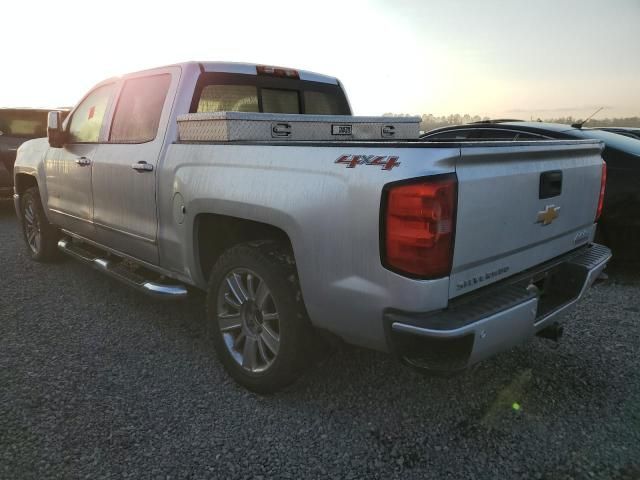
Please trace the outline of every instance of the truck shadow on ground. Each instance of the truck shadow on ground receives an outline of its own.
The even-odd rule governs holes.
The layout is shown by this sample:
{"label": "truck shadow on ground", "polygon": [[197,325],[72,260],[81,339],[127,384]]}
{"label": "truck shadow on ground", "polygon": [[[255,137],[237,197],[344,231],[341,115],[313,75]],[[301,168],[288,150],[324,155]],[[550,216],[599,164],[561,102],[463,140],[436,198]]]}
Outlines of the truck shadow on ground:
{"label": "truck shadow on ground", "polygon": [[[248,396],[255,402],[283,408],[296,408],[334,417],[368,422],[374,417],[377,424],[392,426],[405,418],[419,418],[449,412],[443,421],[462,435],[484,435],[484,431],[501,431],[502,419],[517,416],[536,416],[570,414],[574,406],[558,404],[554,399],[563,391],[562,396],[579,398],[592,408],[606,404],[608,394],[607,379],[617,376],[615,363],[602,362],[602,356],[593,356],[588,344],[555,345],[551,342],[538,339],[480,364],[451,378],[441,378],[418,373],[401,364],[389,355],[343,345],[319,356],[310,370],[296,383],[284,391],[270,396],[260,396],[249,394],[230,380],[218,362],[206,334],[207,329],[203,293],[195,292],[187,301],[175,303],[162,302],[145,296],[79,263],[71,261],[46,266],[29,263],[31,270],[51,272],[60,281],[60,291],[84,291],[86,296],[80,307],[90,315],[115,311],[124,313],[128,318],[115,318],[112,325],[127,324],[126,328],[153,340],[151,345],[169,355],[181,357],[184,371],[194,366],[199,375],[186,375],[182,388],[188,389],[189,381],[210,382],[212,387],[225,390],[233,396]],[[638,282],[636,266],[627,263],[611,266],[609,282]],[[0,205],[0,216],[14,215],[11,202]],[[140,365],[133,364],[130,374],[135,377]],[[132,357],[141,356],[140,352],[124,352]],[[513,410],[513,403],[523,407],[520,411]]]}
{"label": "truck shadow on ground", "polygon": [[15,217],[15,211],[13,201],[11,200],[0,199],[0,218],[4,218]]}
{"label": "truck shadow on ground", "polygon": [[583,358],[571,353],[562,353],[562,347],[547,346],[544,340],[536,340],[488,360],[452,377],[439,377],[409,369],[388,355],[347,347],[339,350],[313,369],[295,385],[277,396],[282,400],[289,398],[296,403],[306,396],[305,405],[314,398],[333,398],[336,405],[315,405],[320,408],[332,408],[339,404],[341,409],[367,409],[378,397],[393,398],[395,406],[405,411],[409,405],[421,405],[420,410],[434,414],[452,409],[452,399],[467,412],[466,421],[480,428],[495,429],[499,413],[510,413],[513,404],[526,405],[529,413],[536,412],[543,414],[547,407],[557,409],[558,405],[547,404],[546,399],[540,392],[563,391],[570,396],[578,396],[593,405],[607,403],[606,377],[596,371],[602,371],[602,365],[594,365],[590,358]]}
{"label": "truck shadow on ground", "polygon": [[614,256],[612,260],[605,271],[609,277],[611,281],[623,284],[631,284],[640,283],[640,259],[634,257],[622,258],[617,258],[614,251]]}
{"label": "truck shadow on ground", "polygon": [[[222,388],[243,396],[248,394],[254,401],[281,407],[314,410],[318,413],[359,418],[361,412],[379,411],[379,419],[389,418],[388,409],[406,413],[412,411],[419,416],[452,410],[452,399],[456,399],[454,411],[464,408],[465,413],[452,422],[466,432],[498,429],[500,414],[511,414],[512,403],[523,405],[534,402],[536,407],[527,411],[544,415],[547,408],[557,411],[560,406],[547,403],[547,398],[535,392],[564,390],[570,396],[578,395],[593,405],[606,403],[607,391],[603,365],[596,365],[587,352],[564,351],[562,344],[557,346],[550,341],[537,339],[451,377],[440,377],[414,371],[390,355],[345,345],[330,348],[315,356],[314,363],[298,382],[281,392],[264,396],[248,393],[232,381],[223,370],[207,337],[207,328],[203,293],[197,292],[186,301],[178,303],[165,303],[149,298],[74,262],[70,262],[65,268],[85,270],[84,275],[96,276],[97,281],[106,283],[114,294],[121,296],[124,304],[135,302],[135,309],[146,313],[141,321],[154,323],[145,327],[160,331],[165,341],[180,347],[188,362],[208,364],[215,370],[216,388]],[[377,404],[380,397],[393,400],[391,404]]]}
{"label": "truck shadow on ground", "polygon": [[[71,418],[90,423],[93,430],[115,432],[116,444],[99,443],[115,456],[127,454],[139,438],[130,429],[132,424],[142,431],[159,432],[169,424],[176,438],[194,439],[210,448],[245,440],[234,432],[232,441],[215,431],[243,432],[246,418],[261,418],[250,433],[252,441],[294,449],[300,444],[309,444],[320,451],[332,445],[351,445],[352,450],[370,461],[364,467],[374,479],[377,469],[391,465],[399,471],[429,468],[432,461],[445,455],[470,460],[469,451],[482,444],[517,457],[515,446],[524,438],[535,439],[545,446],[540,456],[552,456],[559,441],[564,452],[585,450],[584,437],[572,434],[578,424],[583,435],[606,433],[602,423],[591,424],[582,419],[602,418],[607,424],[637,417],[636,395],[629,388],[636,373],[625,369],[616,346],[621,341],[608,326],[608,319],[591,319],[596,305],[612,306],[606,290],[567,320],[569,332],[558,346],[540,338],[497,356],[451,378],[425,376],[407,368],[388,355],[343,345],[320,356],[298,382],[281,392],[266,396],[256,395],[235,384],[223,370],[207,340],[203,293],[196,292],[186,301],[168,303],[149,298],[88,267],[73,261],[44,265],[31,262],[19,252],[15,268],[25,274],[24,280],[42,302],[32,307],[15,301],[7,315],[20,316],[20,331],[10,332],[25,345],[16,351],[24,363],[35,359],[43,379],[32,393],[32,398],[66,398],[78,402]],[[599,326],[585,338],[580,332],[584,320]],[[53,418],[59,413],[42,400],[45,413]],[[38,320],[41,311],[48,311],[46,323]],[[609,283],[619,282],[618,273],[612,273]],[[547,467],[540,467],[539,473],[548,475]],[[628,416],[614,413],[626,409]],[[26,342],[35,335],[39,342]]]}
{"label": "truck shadow on ground", "polygon": [[[313,364],[300,380],[283,392],[267,396],[253,396],[261,402],[273,402],[331,411],[354,411],[370,409],[379,395],[393,398],[397,408],[405,411],[408,405],[417,404],[432,412],[450,408],[452,398],[457,398],[460,404],[465,404],[477,413],[466,417],[472,424],[479,423],[486,427],[492,424],[495,414],[485,418],[486,411],[496,401],[509,411],[512,403],[522,403],[529,395],[530,385],[537,385],[536,391],[563,390],[569,396],[577,395],[595,405],[607,402],[606,370],[611,369],[611,375],[615,374],[615,365],[597,364],[598,359],[584,346],[565,348],[564,339],[558,344],[537,338],[526,344],[504,353],[451,377],[439,377],[417,372],[403,365],[390,355],[345,345],[329,348],[316,356]],[[97,287],[97,291],[108,292],[109,302],[117,301],[142,323],[140,328],[158,330],[166,342],[180,348],[190,362],[211,364],[225,389],[230,388],[244,395],[246,391],[231,381],[223,371],[208,340],[204,292],[193,291],[188,300],[180,302],[162,302],[139,293],[79,263],[66,262],[58,267],[69,271],[66,276],[72,284],[89,282]],[[624,278],[637,282],[631,270],[623,269],[624,275],[618,269],[609,281],[620,282]],[[557,409],[559,405],[547,405],[546,398],[534,395],[538,409],[544,409],[545,405]],[[505,389],[512,393],[500,396]]]}

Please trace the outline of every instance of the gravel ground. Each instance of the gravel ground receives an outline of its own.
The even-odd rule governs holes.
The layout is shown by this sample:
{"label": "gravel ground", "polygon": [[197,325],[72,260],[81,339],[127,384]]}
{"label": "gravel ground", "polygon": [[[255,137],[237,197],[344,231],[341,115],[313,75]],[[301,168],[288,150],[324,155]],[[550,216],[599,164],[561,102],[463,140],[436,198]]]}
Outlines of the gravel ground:
{"label": "gravel ground", "polygon": [[386,355],[346,347],[336,351],[285,392],[267,398],[248,393],[229,380],[203,340],[203,309],[200,297],[181,304],[156,302],[72,260],[44,266],[27,260],[10,203],[0,206],[0,261],[2,276],[0,295],[0,478],[337,478],[640,479],[640,295],[640,278],[623,265],[613,269],[609,281],[598,285],[566,321],[566,335],[558,346],[541,338],[485,362],[462,375],[449,379],[424,377],[399,365]]}

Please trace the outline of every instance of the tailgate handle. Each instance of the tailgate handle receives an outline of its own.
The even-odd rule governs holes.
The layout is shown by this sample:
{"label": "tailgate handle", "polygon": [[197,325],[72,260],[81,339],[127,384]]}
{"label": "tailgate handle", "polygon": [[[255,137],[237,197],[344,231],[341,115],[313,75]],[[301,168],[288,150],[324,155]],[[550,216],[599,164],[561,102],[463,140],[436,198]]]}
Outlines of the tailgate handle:
{"label": "tailgate handle", "polygon": [[539,194],[539,199],[545,199],[555,197],[561,194],[562,190],[562,170],[555,170],[541,173],[540,177]]}

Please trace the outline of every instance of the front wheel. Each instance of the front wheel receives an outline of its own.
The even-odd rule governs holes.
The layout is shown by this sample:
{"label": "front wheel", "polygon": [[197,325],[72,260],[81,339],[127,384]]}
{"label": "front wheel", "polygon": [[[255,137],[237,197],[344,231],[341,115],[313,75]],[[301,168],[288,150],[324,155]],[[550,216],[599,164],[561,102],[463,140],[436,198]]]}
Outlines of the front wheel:
{"label": "front wheel", "polygon": [[271,393],[291,383],[301,374],[308,362],[312,330],[303,303],[292,253],[288,248],[275,242],[265,241],[237,245],[223,254],[213,268],[207,298],[207,311],[209,334],[221,362],[229,374],[239,383],[249,389],[261,393]]}
{"label": "front wheel", "polygon": [[44,211],[41,201],[38,188],[32,187],[25,191],[20,201],[22,228],[27,250],[32,259],[41,262],[51,261],[57,258],[58,251],[57,246],[59,234],[57,229],[49,223]]}

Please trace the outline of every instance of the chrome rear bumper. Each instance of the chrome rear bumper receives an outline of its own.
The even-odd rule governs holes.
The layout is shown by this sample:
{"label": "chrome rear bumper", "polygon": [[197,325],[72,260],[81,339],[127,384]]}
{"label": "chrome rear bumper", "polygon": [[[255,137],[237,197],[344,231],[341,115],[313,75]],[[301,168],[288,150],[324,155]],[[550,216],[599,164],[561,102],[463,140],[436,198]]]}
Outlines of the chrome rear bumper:
{"label": "chrome rear bumper", "polygon": [[538,332],[556,321],[558,316],[576,304],[598,277],[611,257],[611,251],[602,245],[592,244],[492,286],[487,287],[454,300],[447,309],[433,313],[421,314],[393,311],[385,312],[385,325],[391,349],[406,361],[417,367],[435,370],[458,370],[518,345],[531,338]]}

